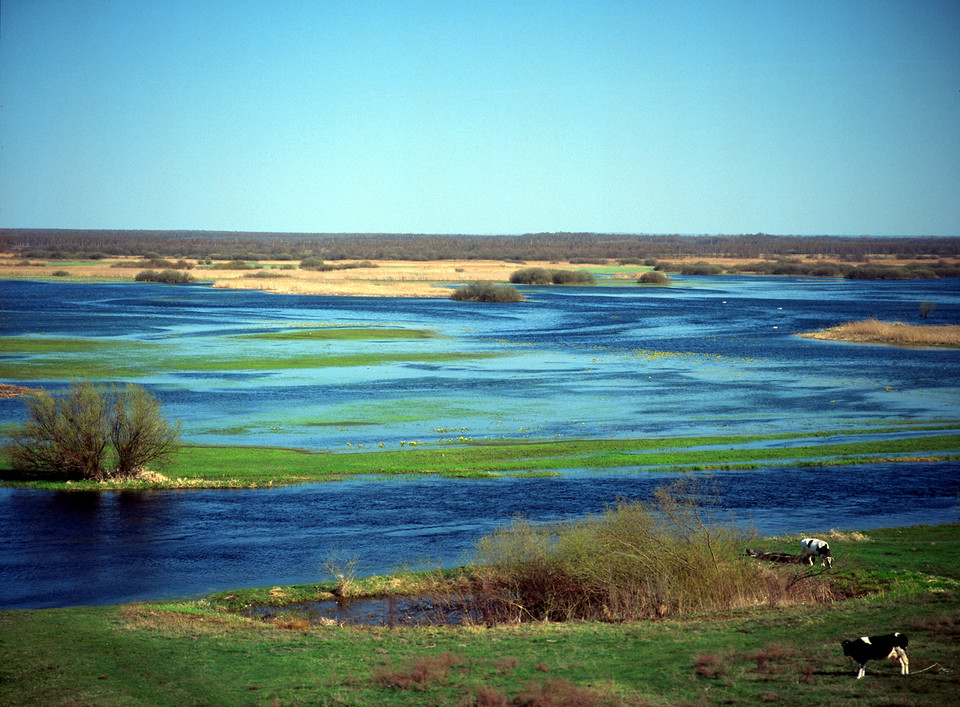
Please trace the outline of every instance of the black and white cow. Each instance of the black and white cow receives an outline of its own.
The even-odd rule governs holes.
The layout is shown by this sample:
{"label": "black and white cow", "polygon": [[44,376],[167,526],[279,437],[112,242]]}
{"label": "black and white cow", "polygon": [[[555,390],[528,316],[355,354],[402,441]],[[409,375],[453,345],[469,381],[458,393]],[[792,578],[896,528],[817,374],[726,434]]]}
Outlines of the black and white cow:
{"label": "black and white cow", "polygon": [[815,564],[815,559],[819,559],[822,565],[828,568],[832,567],[833,559],[827,542],[816,538],[804,538],[801,542],[801,552],[802,562],[811,565]]}
{"label": "black and white cow", "polygon": [[907,637],[899,632],[891,634],[876,636],[864,636],[852,641],[846,640],[841,642],[844,655],[851,658],[859,664],[857,679],[863,678],[866,664],[869,660],[883,660],[889,658],[899,662],[902,676],[909,674],[909,662],[905,650],[908,643]]}

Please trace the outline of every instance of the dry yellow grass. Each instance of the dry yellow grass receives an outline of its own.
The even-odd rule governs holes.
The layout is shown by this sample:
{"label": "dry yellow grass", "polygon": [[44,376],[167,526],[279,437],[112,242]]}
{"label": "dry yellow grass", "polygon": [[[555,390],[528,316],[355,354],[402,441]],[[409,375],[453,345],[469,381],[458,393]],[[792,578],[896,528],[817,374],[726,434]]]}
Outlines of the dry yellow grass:
{"label": "dry yellow grass", "polygon": [[899,345],[930,346],[947,346],[956,347],[960,346],[960,325],[910,325],[897,322],[885,322],[873,319],[863,321],[849,322],[820,331],[801,334],[799,336],[816,339],[868,343],[879,343]]}
{"label": "dry yellow grass", "polygon": [[[524,267],[547,266],[547,263],[530,263],[523,265],[499,261],[479,260],[447,261],[389,261],[372,261],[376,267],[339,270],[324,272],[295,268],[275,271],[284,276],[273,278],[253,278],[245,276],[260,270],[210,270],[197,267],[187,272],[199,279],[214,279],[214,287],[229,289],[246,289],[287,294],[337,295],[399,297],[450,297],[449,286],[475,282],[506,282],[514,271]],[[116,268],[111,265],[125,258],[114,258],[100,263],[75,265],[52,262],[45,266],[26,266],[17,264],[20,259],[8,254],[0,254],[0,277],[49,277],[57,270],[66,271],[71,278],[130,281],[141,271],[137,268]],[[265,267],[290,265],[286,263],[262,262]],[[550,264],[552,268],[578,266]]]}

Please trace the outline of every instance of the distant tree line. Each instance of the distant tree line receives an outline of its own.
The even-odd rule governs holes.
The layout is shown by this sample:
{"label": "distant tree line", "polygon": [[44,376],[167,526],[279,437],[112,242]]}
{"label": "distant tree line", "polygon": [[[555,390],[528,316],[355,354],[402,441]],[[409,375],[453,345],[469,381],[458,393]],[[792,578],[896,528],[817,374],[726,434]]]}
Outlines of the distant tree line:
{"label": "distant tree line", "polygon": [[585,233],[546,233],[500,236],[457,235],[273,233],[195,231],[0,229],[0,250],[26,258],[42,258],[48,260],[100,259],[121,256],[137,256],[145,259],[164,258],[239,261],[319,259],[325,261],[354,260],[413,260],[492,259],[523,263],[529,261],[596,263],[615,261],[638,264],[649,259],[712,258],[730,257],[773,261],[797,257],[826,258],[861,264],[877,258],[940,259],[960,256],[960,238],[934,236],[894,238],[889,237],[783,236],[764,234],[701,236],[673,235],[632,235]]}
{"label": "distant tree line", "polygon": [[676,264],[665,261],[654,261],[654,270],[661,272],[674,272],[686,275],[711,275],[745,273],[772,275],[825,277],[843,277],[849,279],[930,279],[942,277],[960,277],[960,264],[939,260],[932,261],[920,260],[903,265],[830,263],[815,260],[806,261],[795,258],[780,258],[772,260],[764,260],[732,266],[700,261],[692,263]]}

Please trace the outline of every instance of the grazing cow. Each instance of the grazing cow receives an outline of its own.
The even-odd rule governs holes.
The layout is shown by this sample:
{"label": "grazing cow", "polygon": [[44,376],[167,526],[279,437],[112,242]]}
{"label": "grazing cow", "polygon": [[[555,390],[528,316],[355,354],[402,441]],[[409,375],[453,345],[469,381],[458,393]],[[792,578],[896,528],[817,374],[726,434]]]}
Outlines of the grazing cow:
{"label": "grazing cow", "polygon": [[859,664],[857,679],[862,678],[865,673],[865,667],[868,660],[883,660],[889,658],[899,662],[902,676],[909,674],[909,662],[905,650],[908,643],[907,636],[898,632],[879,636],[861,637],[853,641],[845,640],[841,642],[844,655],[853,659]]}
{"label": "grazing cow", "polygon": [[813,565],[816,559],[820,559],[821,565],[828,568],[832,567],[833,559],[827,542],[816,538],[806,538],[801,541],[801,556],[806,564]]}

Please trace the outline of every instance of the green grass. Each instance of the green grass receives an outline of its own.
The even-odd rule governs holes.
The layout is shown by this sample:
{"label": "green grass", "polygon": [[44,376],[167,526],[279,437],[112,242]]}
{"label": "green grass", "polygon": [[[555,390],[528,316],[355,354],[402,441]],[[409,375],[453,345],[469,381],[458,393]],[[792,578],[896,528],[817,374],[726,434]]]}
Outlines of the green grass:
{"label": "green grass", "polygon": [[[0,337],[0,354],[9,355],[80,353],[90,351],[101,353],[106,349],[123,349],[128,350],[140,345],[136,342],[105,339],[50,337],[46,336],[36,337],[23,336],[25,337]],[[4,363],[4,373],[6,377],[7,363]]]}
{"label": "green grass", "polygon": [[[125,481],[123,487],[204,486],[227,486],[244,487],[335,480],[358,475],[389,476],[401,474],[432,474],[461,478],[489,478],[499,475],[539,475],[573,469],[649,471],[754,468],[773,465],[834,465],[868,463],[889,459],[904,459],[904,473],[909,473],[909,459],[960,459],[960,435],[949,434],[838,443],[810,444],[803,440],[831,435],[828,431],[796,435],[782,434],[749,436],[657,438],[634,440],[587,439],[552,442],[517,442],[335,453],[290,449],[235,446],[185,446],[164,474],[172,481],[153,485]],[[750,448],[751,442],[780,439],[790,443],[781,448]],[[7,459],[0,458],[0,477],[12,478]],[[67,488],[61,483],[23,482],[49,488]],[[106,487],[79,482],[69,485],[73,489]],[[876,434],[884,430],[870,429],[862,433]],[[886,428],[893,433],[899,428]]]}
{"label": "green grass", "polygon": [[[53,380],[134,378],[153,374],[159,370],[175,373],[182,371],[257,371],[381,365],[397,363],[443,363],[486,359],[505,355],[497,352],[428,352],[408,351],[359,353],[332,355],[319,353],[278,356],[275,351],[232,356],[188,355],[166,348],[162,343],[119,341],[104,342],[75,339],[57,339],[48,341],[23,337],[0,339],[3,347],[0,352],[24,357],[6,360],[2,369],[6,380]],[[81,354],[68,358],[57,355],[67,352]]]}
{"label": "green grass", "polygon": [[[960,696],[960,608],[955,577],[960,563],[960,525],[867,531],[867,540],[831,543],[841,567],[852,565],[852,578],[869,592],[861,597],[828,604],[762,607],[634,623],[536,623],[493,627],[314,627],[290,617],[266,621],[243,618],[228,610],[222,596],[200,601],[168,601],[117,606],[30,611],[0,611],[0,704],[209,705],[300,704],[345,705],[507,704],[516,698],[519,704],[737,705],[771,704],[801,707],[842,704],[857,707],[903,704],[926,707],[956,704]],[[908,634],[912,675],[902,677],[893,662],[873,662],[863,680],[854,680],[854,664],[842,655],[839,640],[897,629]],[[250,590],[245,598],[269,598],[268,590]],[[315,584],[294,590],[303,596],[318,592]],[[831,581],[834,575],[824,572],[807,581]]]}

